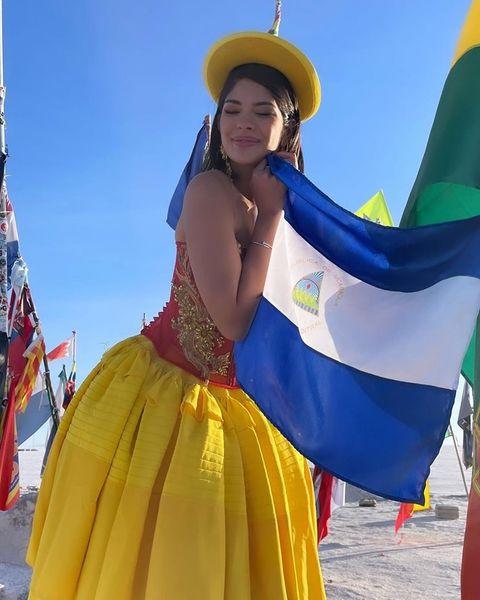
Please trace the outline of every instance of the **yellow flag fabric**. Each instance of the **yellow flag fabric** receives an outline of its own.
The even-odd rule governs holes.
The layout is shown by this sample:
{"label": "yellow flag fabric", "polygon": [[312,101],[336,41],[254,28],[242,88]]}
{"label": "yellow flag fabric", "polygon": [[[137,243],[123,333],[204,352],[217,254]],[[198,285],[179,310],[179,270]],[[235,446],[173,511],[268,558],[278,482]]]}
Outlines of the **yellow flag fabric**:
{"label": "yellow flag fabric", "polygon": [[425,500],[425,501],[424,505],[420,505],[416,504],[414,505],[413,512],[416,512],[430,509],[431,508],[430,497],[430,486],[429,481],[427,481],[424,492]]}
{"label": "yellow flag fabric", "polygon": [[384,196],[383,191],[379,191],[371,198],[359,209],[355,213],[356,215],[385,226],[393,226],[394,224]]}
{"label": "yellow flag fabric", "polygon": [[452,66],[467,52],[473,48],[480,45],[480,0],[473,0],[457,45],[453,61]]}

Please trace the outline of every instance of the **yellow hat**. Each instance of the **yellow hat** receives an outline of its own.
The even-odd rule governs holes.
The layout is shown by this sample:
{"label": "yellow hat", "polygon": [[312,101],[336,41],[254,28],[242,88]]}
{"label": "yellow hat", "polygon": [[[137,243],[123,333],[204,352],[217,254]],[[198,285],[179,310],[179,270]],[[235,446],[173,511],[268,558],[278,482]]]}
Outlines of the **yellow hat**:
{"label": "yellow hat", "polygon": [[317,112],[321,99],[321,88],[319,79],[314,66],[306,56],[294,45],[276,35],[276,31],[272,29],[270,33],[254,32],[242,32],[229,35],[216,42],[209,51],[204,63],[204,77],[208,90],[217,103],[225,82],[231,70],[238,66],[248,63],[260,63],[274,68],[281,72],[290,82],[298,99],[300,114],[302,121],[309,119]]}

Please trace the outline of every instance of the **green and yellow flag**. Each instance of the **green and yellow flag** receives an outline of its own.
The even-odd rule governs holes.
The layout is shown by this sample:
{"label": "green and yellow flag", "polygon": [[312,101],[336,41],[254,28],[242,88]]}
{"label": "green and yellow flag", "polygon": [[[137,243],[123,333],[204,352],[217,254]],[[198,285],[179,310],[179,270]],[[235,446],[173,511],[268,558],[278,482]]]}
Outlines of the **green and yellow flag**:
{"label": "green and yellow flag", "polygon": [[359,209],[357,210],[355,214],[365,219],[387,226],[393,226],[393,220],[384,196],[383,191],[379,191]]}
{"label": "green and yellow flag", "polygon": [[[452,64],[442,94],[421,166],[401,221],[401,226],[414,226],[463,219],[480,214],[480,0],[473,0],[457,45]],[[477,459],[472,478],[472,486],[469,503],[462,566],[462,600],[477,600],[480,596],[480,571],[477,566],[480,553],[480,473]],[[480,336],[477,332],[473,337],[463,364],[462,372],[474,390],[474,399],[476,407],[475,428],[477,435],[480,430]],[[476,438],[477,452],[480,447]]]}
{"label": "green and yellow flag", "polygon": [[[480,214],[480,0],[474,0],[472,4],[458,42],[451,68],[445,84],[421,166],[402,218],[400,226],[408,227],[461,219]],[[475,335],[471,342],[461,370],[469,383],[474,386],[475,352]]]}

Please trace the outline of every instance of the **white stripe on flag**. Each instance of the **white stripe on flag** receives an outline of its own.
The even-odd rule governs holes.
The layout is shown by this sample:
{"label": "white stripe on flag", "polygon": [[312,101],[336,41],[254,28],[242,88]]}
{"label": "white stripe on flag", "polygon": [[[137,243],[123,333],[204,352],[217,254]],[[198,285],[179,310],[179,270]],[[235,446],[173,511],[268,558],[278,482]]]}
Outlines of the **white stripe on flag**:
{"label": "white stripe on flag", "polygon": [[331,509],[332,514],[336,509],[343,507],[345,504],[345,496],[346,486],[345,482],[335,477],[334,476],[332,484]]}
{"label": "white stripe on flag", "polygon": [[[473,315],[480,300],[480,279],[460,275],[444,280],[426,289],[414,292],[389,291],[377,288],[349,275],[308,244],[286,221],[282,220],[278,228],[263,296],[297,326],[304,343],[324,355],[364,372],[393,380],[404,381],[456,390],[461,362],[466,349],[465,341],[473,330],[475,319]],[[321,286],[317,315],[296,304],[293,298],[293,290],[300,280],[317,272],[316,281]]]}

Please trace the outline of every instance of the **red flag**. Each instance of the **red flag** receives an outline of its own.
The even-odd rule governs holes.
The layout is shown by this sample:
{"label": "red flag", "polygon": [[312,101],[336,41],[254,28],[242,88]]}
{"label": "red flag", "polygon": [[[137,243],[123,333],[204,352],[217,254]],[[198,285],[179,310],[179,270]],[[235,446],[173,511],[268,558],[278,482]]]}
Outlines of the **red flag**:
{"label": "red flag", "polygon": [[331,504],[333,481],[333,476],[329,473],[315,466],[313,477],[317,510],[317,535],[318,543],[320,543],[322,539],[328,535],[328,521],[331,515]]}
{"label": "red flag", "polygon": [[394,529],[396,534],[398,531],[404,524],[408,519],[412,517],[414,510],[414,504],[410,503],[401,503],[397,517],[395,523]]}
{"label": "red flag", "polygon": [[415,512],[427,510],[431,508],[430,499],[430,484],[428,480],[427,480],[424,491],[424,504],[421,505],[419,504],[401,503],[397,517],[395,523],[395,535],[408,519],[412,517]]}
{"label": "red flag", "polygon": [[316,501],[317,519],[317,527],[318,543],[328,535],[328,521],[332,513],[338,508],[344,506],[345,502],[345,482],[316,466],[315,467],[313,477],[314,489]]}
{"label": "red flag", "polygon": [[478,561],[480,554],[480,434],[480,412],[478,409],[474,421],[474,429],[476,456],[474,463],[468,505],[463,551],[461,573],[461,596],[462,600],[477,600],[480,582],[480,573],[478,565]]}
{"label": "red flag", "polygon": [[47,354],[47,360],[52,361],[61,358],[65,358],[70,356],[71,349],[73,338],[74,337],[70,337],[69,339],[65,341],[60,344]]}
{"label": "red flag", "polygon": [[8,356],[9,374],[11,378],[11,386],[15,387],[25,368],[28,359],[24,355],[25,351],[31,343],[34,335],[35,327],[33,316],[33,304],[28,286],[25,284],[19,302],[15,297],[15,292],[12,291],[12,295],[9,312],[9,320],[11,320],[13,311],[16,311],[13,322],[12,335],[9,347]]}
{"label": "red flag", "polygon": [[25,411],[33,391],[40,368],[41,362],[45,353],[45,345],[43,335],[38,335],[26,350],[23,355],[27,360],[24,370],[14,389],[16,410]]}
{"label": "red flag", "polygon": [[13,392],[11,388],[3,415],[3,424],[0,445],[0,510],[8,510],[13,507],[19,497],[19,470],[18,451],[15,420],[15,398]]}
{"label": "red flag", "polygon": [[66,410],[75,393],[76,389],[76,362],[74,361],[72,365],[71,371],[65,386],[65,390],[63,402],[62,407]]}

